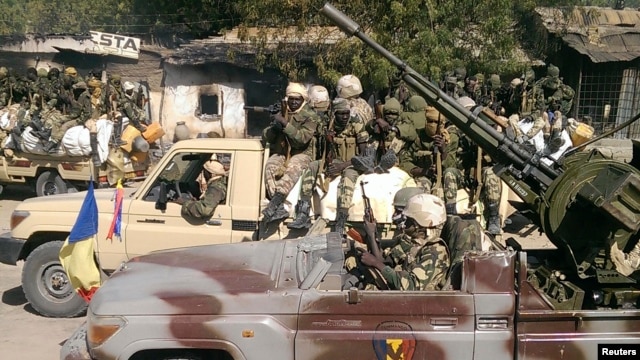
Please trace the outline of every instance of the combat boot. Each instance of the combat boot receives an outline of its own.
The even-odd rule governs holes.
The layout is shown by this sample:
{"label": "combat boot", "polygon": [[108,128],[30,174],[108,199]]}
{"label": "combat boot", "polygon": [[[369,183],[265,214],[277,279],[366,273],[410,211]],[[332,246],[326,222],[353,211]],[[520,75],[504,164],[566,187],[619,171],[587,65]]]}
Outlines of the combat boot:
{"label": "combat boot", "polygon": [[48,153],[51,154],[56,152],[58,147],[58,142],[54,141],[49,141],[44,145],[43,150]]}
{"label": "combat boot", "polygon": [[489,204],[488,207],[487,230],[490,234],[497,235],[501,234],[501,221],[499,213],[499,208],[498,204]]}
{"label": "combat boot", "polygon": [[299,200],[296,206],[296,217],[293,222],[290,223],[286,226],[290,229],[307,229],[311,227],[311,220],[309,215],[311,206],[310,202],[306,200]]}
{"label": "combat boot", "polygon": [[339,233],[342,236],[344,233],[344,229],[349,215],[348,210],[348,209],[343,208],[339,208],[337,212],[333,230],[331,231]]}
{"label": "combat boot", "polygon": [[272,198],[269,203],[267,207],[262,211],[263,217],[263,224],[272,221],[276,213],[280,213],[277,215],[282,215],[282,211],[283,207],[280,209],[285,199],[285,195],[277,192]]}
{"label": "combat boot", "polygon": [[91,155],[92,161],[94,166],[99,167],[102,163],[99,156],[98,146],[97,133],[90,133],[90,139]]}

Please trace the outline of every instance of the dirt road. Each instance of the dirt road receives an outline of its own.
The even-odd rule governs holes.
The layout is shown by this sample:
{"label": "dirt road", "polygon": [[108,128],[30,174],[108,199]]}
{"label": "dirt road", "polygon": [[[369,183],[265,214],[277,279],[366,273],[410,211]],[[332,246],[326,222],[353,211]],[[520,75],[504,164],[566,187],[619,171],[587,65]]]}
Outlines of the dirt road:
{"label": "dirt road", "polygon": [[[75,328],[84,321],[84,318],[64,319],[58,319],[46,318],[36,314],[25,298],[21,286],[21,278],[22,262],[18,266],[0,265],[0,359],[49,360],[58,359],[61,344],[67,337],[71,335]],[[9,231],[9,224],[10,214],[18,203],[24,199],[35,195],[28,190],[12,186],[5,189],[4,193],[0,195],[0,232]]]}

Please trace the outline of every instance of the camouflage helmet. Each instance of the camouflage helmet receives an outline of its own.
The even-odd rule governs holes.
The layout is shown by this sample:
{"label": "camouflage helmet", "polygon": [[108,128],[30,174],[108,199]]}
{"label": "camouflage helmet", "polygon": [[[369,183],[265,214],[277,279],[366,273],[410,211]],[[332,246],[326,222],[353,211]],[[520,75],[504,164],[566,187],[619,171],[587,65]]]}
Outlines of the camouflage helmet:
{"label": "camouflage helmet", "polygon": [[559,77],[559,72],[560,72],[558,67],[552,64],[550,64],[547,69],[547,76],[554,77]]}
{"label": "camouflage helmet", "polygon": [[467,76],[467,72],[465,68],[464,67],[461,67],[454,69],[454,75],[457,79],[459,81],[464,80]]}
{"label": "camouflage helmet", "polygon": [[349,74],[350,75],[345,75],[338,80],[336,88],[338,96],[342,98],[348,99],[353,98],[360,95],[363,91],[363,89],[359,78],[353,75]]}
{"label": "camouflage helmet", "polygon": [[74,77],[78,75],[77,70],[73,67],[66,67],[64,71],[64,74],[68,76],[72,76]]}
{"label": "camouflage helmet", "polygon": [[317,85],[313,85],[308,92],[309,96],[309,102],[312,107],[319,110],[327,110],[331,101],[328,90],[323,86]]}
{"label": "camouflage helmet", "polygon": [[479,84],[485,83],[484,82],[485,78],[485,75],[481,73],[478,73],[474,75],[474,76]]}
{"label": "camouflage helmet", "polygon": [[38,77],[44,78],[48,76],[48,70],[45,68],[39,68],[38,70],[37,68],[37,73]]}
{"label": "camouflage helmet", "polygon": [[533,69],[527,69],[525,73],[525,81],[529,82],[527,83],[532,83],[534,82],[536,77],[535,72]]}
{"label": "camouflage helmet", "polygon": [[435,227],[443,224],[446,220],[446,211],[443,201],[438,197],[431,194],[424,193],[415,195],[408,200],[406,206],[403,211],[403,215],[414,220],[422,227]]}
{"label": "camouflage helmet", "polygon": [[399,101],[395,98],[390,98],[385,101],[385,103],[383,107],[383,112],[384,114],[392,112],[395,112],[399,114],[402,113],[402,106]]}
{"label": "camouflage helmet", "polygon": [[332,102],[332,108],[333,112],[344,110],[350,110],[350,108],[348,100],[341,98],[337,97],[339,98],[335,98]]}
{"label": "camouflage helmet", "polygon": [[424,112],[425,110],[428,106],[428,104],[424,98],[424,97],[417,95],[412,95],[407,102],[407,110],[411,112]]}
{"label": "camouflage helmet", "polygon": [[488,82],[489,82],[490,85],[492,90],[495,90],[499,88],[502,84],[500,77],[498,74],[491,74]]}
{"label": "camouflage helmet", "polygon": [[398,190],[396,193],[393,200],[393,206],[396,207],[405,208],[409,199],[415,195],[422,194],[424,193],[424,189],[419,187],[408,187]]}
{"label": "camouflage helmet", "polygon": [[8,69],[6,67],[2,66],[1,68],[0,66],[0,79],[3,78],[7,77],[8,75]]}

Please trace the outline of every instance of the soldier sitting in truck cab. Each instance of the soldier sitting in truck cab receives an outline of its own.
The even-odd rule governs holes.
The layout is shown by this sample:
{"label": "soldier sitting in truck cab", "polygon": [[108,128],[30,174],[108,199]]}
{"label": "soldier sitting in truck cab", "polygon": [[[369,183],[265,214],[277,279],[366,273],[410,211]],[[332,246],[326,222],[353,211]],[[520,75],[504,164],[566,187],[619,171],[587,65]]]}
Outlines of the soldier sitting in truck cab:
{"label": "soldier sitting in truck cab", "polygon": [[200,187],[200,195],[198,199],[189,194],[172,200],[181,205],[181,214],[184,216],[202,219],[206,219],[212,216],[218,204],[224,201],[226,197],[227,187],[227,172],[224,166],[217,158],[215,153],[209,160],[204,163],[202,171],[198,177],[197,181]]}

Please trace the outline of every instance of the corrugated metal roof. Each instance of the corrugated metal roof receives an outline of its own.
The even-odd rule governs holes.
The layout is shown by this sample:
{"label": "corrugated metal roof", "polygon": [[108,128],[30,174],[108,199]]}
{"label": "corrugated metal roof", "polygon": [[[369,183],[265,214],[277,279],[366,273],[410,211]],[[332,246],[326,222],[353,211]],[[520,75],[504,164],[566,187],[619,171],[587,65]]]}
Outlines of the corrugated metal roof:
{"label": "corrugated metal roof", "polygon": [[549,32],[557,34],[566,44],[580,53],[589,56],[594,63],[624,61],[630,61],[640,57],[640,12],[634,9],[615,10],[610,8],[592,7],[576,7],[572,9],[544,8],[540,7],[535,10],[540,17],[543,25]]}

